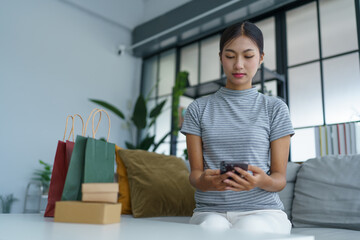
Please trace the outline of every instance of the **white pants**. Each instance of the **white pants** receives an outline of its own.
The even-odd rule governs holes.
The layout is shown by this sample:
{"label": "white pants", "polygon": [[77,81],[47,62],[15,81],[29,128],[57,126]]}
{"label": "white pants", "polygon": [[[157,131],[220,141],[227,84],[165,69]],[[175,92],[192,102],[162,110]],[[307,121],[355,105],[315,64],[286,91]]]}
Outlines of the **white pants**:
{"label": "white pants", "polygon": [[215,230],[224,230],[232,228],[240,229],[246,231],[254,233],[271,233],[286,234],[290,234],[291,228],[291,223],[288,219],[286,213],[280,210],[255,210],[257,211],[237,212],[228,212],[224,213],[210,212],[195,212],[190,220],[190,224],[196,224],[200,225],[205,228]]}

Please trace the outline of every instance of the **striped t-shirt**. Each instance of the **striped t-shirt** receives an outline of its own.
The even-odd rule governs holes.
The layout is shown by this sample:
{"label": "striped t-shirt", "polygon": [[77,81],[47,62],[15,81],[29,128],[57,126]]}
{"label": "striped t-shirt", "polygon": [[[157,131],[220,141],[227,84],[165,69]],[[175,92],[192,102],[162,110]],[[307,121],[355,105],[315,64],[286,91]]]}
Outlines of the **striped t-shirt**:
{"label": "striped t-shirt", "polygon": [[[202,138],[204,169],[220,169],[220,161],[243,161],[261,168],[267,173],[270,167],[270,142],[285,136],[294,134],[287,105],[281,100],[274,97],[266,96],[258,92],[256,88],[244,90],[233,90],[222,87],[215,94],[199,98],[192,102],[187,109],[181,131],[184,134],[191,134],[199,136]],[[216,212],[239,211],[247,211],[265,209],[283,209],[283,205],[277,193],[263,190],[259,188],[255,188],[249,191],[210,191],[204,192],[197,189],[195,194],[196,208],[194,211],[199,212],[209,211]]]}

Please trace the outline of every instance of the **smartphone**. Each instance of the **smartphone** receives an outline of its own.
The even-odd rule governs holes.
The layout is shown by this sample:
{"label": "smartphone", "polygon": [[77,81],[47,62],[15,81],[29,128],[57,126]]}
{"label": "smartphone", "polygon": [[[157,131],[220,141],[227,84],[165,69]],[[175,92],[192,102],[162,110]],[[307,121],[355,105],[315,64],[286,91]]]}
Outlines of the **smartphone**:
{"label": "smartphone", "polygon": [[220,164],[220,173],[223,174],[227,172],[231,171],[240,176],[240,173],[237,172],[234,168],[234,167],[238,167],[246,171],[248,170],[248,163],[243,162],[227,161],[222,161]]}

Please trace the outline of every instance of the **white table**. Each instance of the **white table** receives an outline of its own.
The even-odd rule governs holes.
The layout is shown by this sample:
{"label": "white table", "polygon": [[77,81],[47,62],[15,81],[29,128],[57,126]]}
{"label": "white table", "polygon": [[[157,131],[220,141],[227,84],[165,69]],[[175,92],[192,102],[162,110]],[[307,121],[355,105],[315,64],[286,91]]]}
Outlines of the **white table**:
{"label": "white table", "polygon": [[80,240],[99,240],[103,239],[108,240],[138,240],[142,239],[169,240],[200,240],[204,239],[209,240],[243,239],[248,240],[305,240],[314,240],[313,236],[287,235],[266,234],[262,235],[250,235],[241,231],[232,229],[223,232],[204,230],[200,226],[182,223],[166,222],[146,218],[136,219],[130,216],[122,215],[120,223],[107,225],[80,224],[64,223],[55,223],[52,218],[45,218],[39,214],[0,214],[0,240],[51,240],[55,239],[64,240],[69,240],[73,239]]}

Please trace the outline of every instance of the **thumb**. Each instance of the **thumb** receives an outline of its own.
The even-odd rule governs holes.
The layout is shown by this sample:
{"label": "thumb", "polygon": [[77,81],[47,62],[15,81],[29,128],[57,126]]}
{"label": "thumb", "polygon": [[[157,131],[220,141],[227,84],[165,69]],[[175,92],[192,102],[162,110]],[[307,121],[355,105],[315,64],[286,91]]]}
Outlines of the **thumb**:
{"label": "thumb", "polygon": [[252,165],[248,165],[248,171],[250,171],[254,173],[261,173],[263,170],[260,168],[256,166]]}

